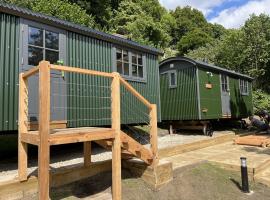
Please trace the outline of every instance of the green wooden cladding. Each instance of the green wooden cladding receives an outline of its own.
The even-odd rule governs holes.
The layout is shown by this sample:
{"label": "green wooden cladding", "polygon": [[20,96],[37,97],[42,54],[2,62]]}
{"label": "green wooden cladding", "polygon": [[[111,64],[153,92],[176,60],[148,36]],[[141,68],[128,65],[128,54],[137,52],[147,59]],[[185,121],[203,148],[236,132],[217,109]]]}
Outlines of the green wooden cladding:
{"label": "green wooden cladding", "polygon": [[[223,72],[198,66],[188,59],[183,58],[178,60],[171,58],[171,60],[163,62],[160,66],[160,84],[161,106],[161,112],[162,120],[204,120],[219,119],[223,118],[222,111],[221,93],[220,76]],[[236,119],[247,117],[253,113],[252,96],[252,84],[250,79],[243,77],[239,77],[233,74],[234,75],[229,75],[230,103],[231,113],[231,118]],[[169,73],[167,72],[177,70],[177,88],[169,88]],[[240,94],[239,79],[248,80],[248,86],[249,90],[248,95],[244,95]],[[205,84],[211,84],[212,88],[207,88]],[[211,72],[211,77],[206,73]]]}
{"label": "green wooden cladding", "polygon": [[197,97],[196,67],[189,67],[181,70],[177,70],[177,88],[169,88],[169,77],[167,73],[161,74],[160,77],[160,83],[161,105],[161,112],[162,120],[180,120],[199,119],[198,110]]}
{"label": "green wooden cladding", "polygon": [[[67,107],[61,109],[67,109],[67,118],[69,127],[86,126],[98,126],[111,124],[111,113],[110,109],[111,103],[110,94],[110,80],[106,78],[67,73],[65,77],[67,88]],[[19,57],[20,51],[19,47],[20,31],[20,18],[8,14],[0,13],[0,131],[17,130],[18,110],[18,88],[19,66]],[[66,53],[67,61],[66,65],[83,68],[107,72],[112,72],[113,61],[112,56],[114,44],[101,40],[75,33],[67,31],[66,40]],[[158,110],[160,106],[159,97],[158,56],[146,53],[147,82],[142,82],[130,81],[131,85],[143,95],[147,99],[152,103],[157,104]],[[122,113],[121,120],[123,124],[131,123],[135,124],[142,123],[148,123],[149,120],[146,114],[148,110],[130,94],[122,88],[121,109]],[[158,112],[158,120],[160,120],[160,112]]]}
{"label": "green wooden cladding", "polygon": [[[97,77],[75,74],[68,74],[67,82],[68,88],[68,124],[70,127],[85,126],[111,125],[110,98],[110,84],[111,82],[109,78]],[[76,33],[68,32],[67,37],[67,65],[107,72],[112,72],[112,61],[113,45],[110,43],[77,34]],[[147,83],[142,82],[130,81],[131,85],[148,100],[152,103],[156,103],[159,109],[159,94],[158,63],[157,56],[146,54]],[[121,123],[125,124],[142,123],[149,121],[144,114],[149,111],[139,102],[123,88],[121,88]],[[160,114],[157,118],[160,119]]]}
{"label": "green wooden cladding", "polygon": [[6,14],[0,13],[0,131],[17,130],[18,110],[18,86],[19,56],[19,18]]}
{"label": "green wooden cladding", "polygon": [[[198,71],[199,77],[200,99],[199,97],[201,108],[201,118],[204,119],[217,119],[222,117],[221,96],[220,77],[219,73],[216,73],[212,71],[213,76],[208,76],[206,72],[210,70],[199,69]],[[207,83],[213,84],[212,85],[212,89],[205,88]],[[208,112],[203,112],[206,108]]]}
{"label": "green wooden cladding", "polygon": [[240,94],[239,85],[239,79],[234,78],[230,78],[229,85],[230,86],[231,102],[230,100],[232,116],[234,118],[243,118],[249,116],[253,114],[252,95],[252,83],[250,82],[248,82],[248,95],[244,95]]}

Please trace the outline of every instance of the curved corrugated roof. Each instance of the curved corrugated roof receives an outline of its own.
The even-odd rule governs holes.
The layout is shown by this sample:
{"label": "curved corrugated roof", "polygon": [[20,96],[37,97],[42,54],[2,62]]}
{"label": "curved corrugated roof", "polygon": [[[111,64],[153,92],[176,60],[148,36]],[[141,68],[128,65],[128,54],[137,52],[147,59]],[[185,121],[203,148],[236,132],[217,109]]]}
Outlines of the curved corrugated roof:
{"label": "curved corrugated roof", "polygon": [[140,50],[151,53],[157,55],[161,55],[164,53],[158,49],[148,46],[142,45],[136,42],[113,35],[96,30],[85,26],[79,25],[74,23],[59,19],[58,18],[35,12],[32,11],[28,9],[23,8],[13,5],[0,2],[0,12],[6,13],[21,17],[42,23],[46,24],[63,29],[68,30],[93,37],[120,45],[124,46],[138,50]]}
{"label": "curved corrugated roof", "polygon": [[234,75],[249,79],[249,80],[253,80],[253,78],[247,75],[243,74],[230,70],[223,68],[210,64],[200,61],[196,60],[186,57],[171,57],[164,60],[159,63],[159,66],[161,66],[170,62],[175,61],[186,61],[191,63],[197,66],[202,67],[208,69],[212,69],[218,71],[225,72],[225,73]]}

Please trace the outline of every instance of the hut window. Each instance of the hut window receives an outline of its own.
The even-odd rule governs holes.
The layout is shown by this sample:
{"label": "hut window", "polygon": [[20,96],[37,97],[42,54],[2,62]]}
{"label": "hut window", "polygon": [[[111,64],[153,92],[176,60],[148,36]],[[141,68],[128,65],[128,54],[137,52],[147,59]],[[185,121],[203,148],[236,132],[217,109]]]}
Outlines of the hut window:
{"label": "hut window", "polygon": [[142,54],[132,53],[132,76],[135,77],[143,78],[144,77],[143,72],[143,67]]}
{"label": "hut window", "polygon": [[41,60],[46,60],[50,62],[51,63],[56,63],[59,59],[59,34],[54,32],[30,26],[28,28],[28,65],[35,66],[37,66]]}
{"label": "hut window", "polygon": [[174,88],[177,87],[177,75],[176,71],[172,71],[168,73],[169,75],[169,86],[170,88]]}
{"label": "hut window", "polygon": [[117,72],[121,74],[129,76],[129,60],[128,51],[120,49],[117,49],[116,55],[117,59]]}
{"label": "hut window", "polygon": [[229,90],[228,76],[224,75],[221,75],[221,82],[222,92],[228,92]]}
{"label": "hut window", "polygon": [[145,76],[144,59],[144,55],[139,53],[131,52],[123,49],[117,48],[116,49],[116,71],[122,75],[124,75],[126,78],[134,80],[144,80]]}
{"label": "hut window", "polygon": [[244,80],[241,80],[240,78],[239,82],[240,86],[240,93],[243,95],[248,95],[248,81]]}

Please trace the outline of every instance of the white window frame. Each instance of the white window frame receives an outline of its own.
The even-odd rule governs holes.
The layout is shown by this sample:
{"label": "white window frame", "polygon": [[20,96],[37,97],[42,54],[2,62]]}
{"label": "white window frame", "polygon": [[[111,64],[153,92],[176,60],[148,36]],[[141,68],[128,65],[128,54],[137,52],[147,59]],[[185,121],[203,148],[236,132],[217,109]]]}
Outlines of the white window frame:
{"label": "white window frame", "polygon": [[[120,73],[121,76],[127,80],[139,82],[147,82],[147,78],[146,61],[146,56],[144,53],[132,50],[129,50],[125,48],[117,46],[114,46],[112,52],[112,65],[113,71],[118,72],[117,69],[117,50],[126,51],[128,52],[128,56],[129,62],[128,60],[129,66],[129,75],[125,75],[122,73]],[[137,77],[132,75],[132,54],[141,54],[142,56],[142,65],[141,65],[143,69],[143,77]],[[138,62],[138,56],[137,58],[137,64]]]}
{"label": "white window frame", "polygon": [[245,95],[245,96],[249,95],[249,86],[248,81],[243,79],[239,79],[239,87],[240,93],[241,95]]}
{"label": "white window frame", "polygon": [[[176,88],[177,86],[177,71],[176,70],[172,70],[168,72],[169,79],[168,77],[169,83],[169,88]],[[175,84],[172,84],[172,80],[171,77],[173,73],[175,77]]]}

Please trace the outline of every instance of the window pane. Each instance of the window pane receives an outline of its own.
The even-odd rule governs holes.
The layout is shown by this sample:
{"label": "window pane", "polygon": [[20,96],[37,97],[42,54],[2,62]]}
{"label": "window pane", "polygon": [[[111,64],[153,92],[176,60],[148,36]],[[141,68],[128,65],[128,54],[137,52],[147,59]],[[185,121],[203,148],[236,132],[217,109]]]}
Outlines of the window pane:
{"label": "window pane", "polygon": [[53,64],[56,64],[59,59],[59,53],[54,51],[48,50],[46,50],[45,53],[45,60],[46,60]]}
{"label": "window pane", "polygon": [[222,75],[221,77],[222,81],[222,90],[223,92],[227,92],[228,90],[228,80],[226,75]]}
{"label": "window pane", "polygon": [[139,65],[143,65],[142,60],[142,55],[140,53],[138,56],[138,63]]}
{"label": "window pane", "polygon": [[136,54],[132,54],[132,64],[137,64],[137,58]]}
{"label": "window pane", "polygon": [[142,66],[138,66],[138,73],[140,78],[143,78],[143,67]]}
{"label": "window pane", "polygon": [[116,56],[117,60],[122,60],[122,54],[121,50],[117,49],[117,51]]}
{"label": "window pane", "polygon": [[171,73],[171,86],[175,86],[176,85],[175,74],[176,73]]}
{"label": "window pane", "polygon": [[48,48],[54,49],[58,50],[59,48],[59,34],[57,33],[46,31],[45,32],[45,47]]}
{"label": "window pane", "polygon": [[124,75],[129,75],[129,63],[124,63]]}
{"label": "window pane", "polygon": [[32,45],[43,47],[43,30],[41,29],[36,28],[32,27],[29,27],[28,38],[28,43]]}
{"label": "window pane", "polygon": [[137,65],[132,65],[132,76],[137,77],[138,76],[137,73],[138,75],[137,70]]}
{"label": "window pane", "polygon": [[128,52],[127,51],[123,51],[123,61],[128,62],[129,61],[128,56]]}
{"label": "window pane", "polygon": [[28,49],[28,65],[37,66],[42,59],[43,61],[43,50],[42,48],[38,48],[29,46]]}
{"label": "window pane", "polygon": [[123,74],[122,69],[122,62],[118,61],[117,62],[117,72],[121,74]]}

